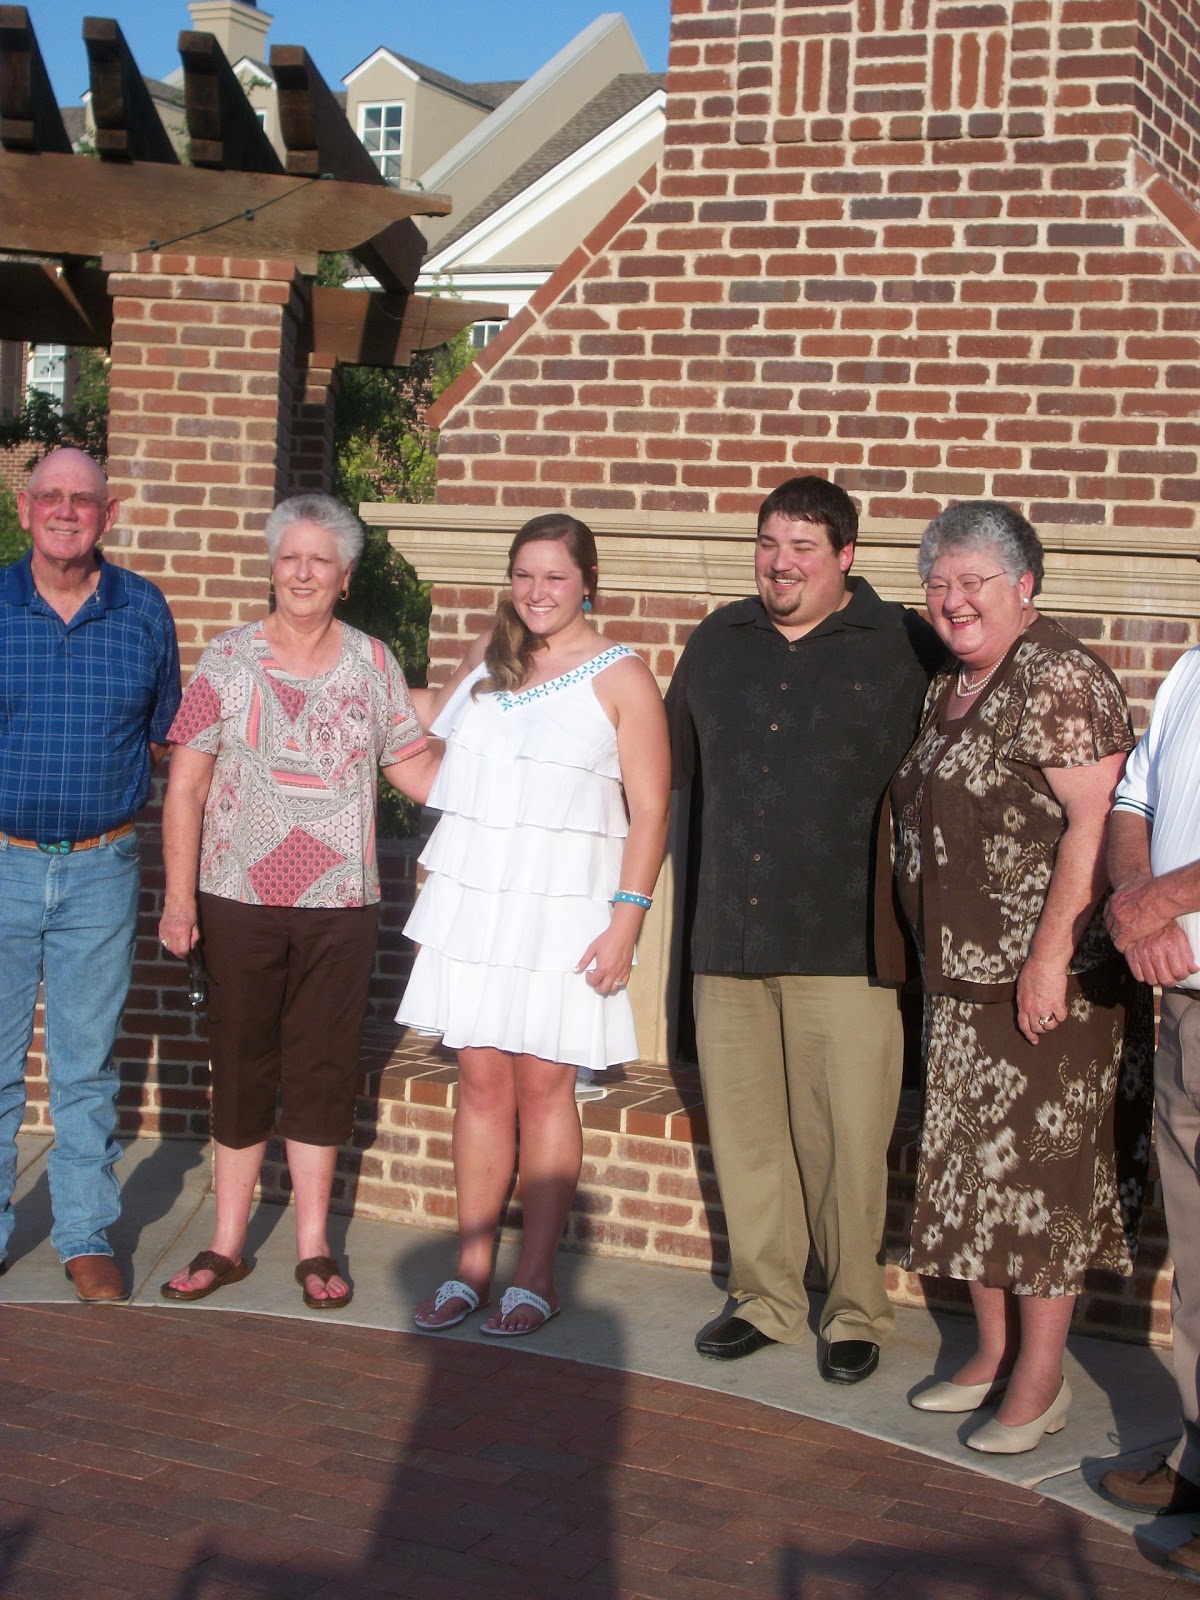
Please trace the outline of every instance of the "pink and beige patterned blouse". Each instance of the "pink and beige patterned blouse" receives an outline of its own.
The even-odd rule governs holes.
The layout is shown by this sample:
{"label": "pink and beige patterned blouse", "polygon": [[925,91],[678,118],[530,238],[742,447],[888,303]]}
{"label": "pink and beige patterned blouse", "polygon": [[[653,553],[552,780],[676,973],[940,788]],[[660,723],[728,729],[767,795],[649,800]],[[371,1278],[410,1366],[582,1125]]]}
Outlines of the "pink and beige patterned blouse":
{"label": "pink and beige patterned blouse", "polygon": [[247,904],[313,908],[358,907],[381,899],[375,844],[377,769],[418,753],[426,742],[398,662],[384,644],[343,623],[341,655],[329,671],[312,679],[293,676],[275,660],[260,623],[219,634],[205,649],[168,735],[169,741],[217,756],[202,821],[199,891]]}

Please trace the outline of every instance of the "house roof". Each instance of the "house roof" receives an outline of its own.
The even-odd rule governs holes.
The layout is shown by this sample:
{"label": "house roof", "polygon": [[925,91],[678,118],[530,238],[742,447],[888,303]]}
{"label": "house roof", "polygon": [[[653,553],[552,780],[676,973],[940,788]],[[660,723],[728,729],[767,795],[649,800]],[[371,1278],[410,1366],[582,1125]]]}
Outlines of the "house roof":
{"label": "house roof", "polygon": [[[184,105],[184,94],[180,85],[166,81],[144,76],[143,80],[149,92],[153,99],[180,106]],[[267,70],[264,66],[263,71]]]}
{"label": "house roof", "polygon": [[558,130],[524,163],[509,175],[483,200],[457,221],[451,230],[439,238],[429,255],[438,256],[459,240],[654,93],[666,89],[666,74],[628,73],[618,75],[571,119]]}
{"label": "house roof", "polygon": [[[372,60],[382,53],[400,63],[424,82],[487,110],[493,110],[518,88],[523,80],[468,83],[386,46],[367,59]],[[361,63],[348,76],[347,81],[365,64]]]}

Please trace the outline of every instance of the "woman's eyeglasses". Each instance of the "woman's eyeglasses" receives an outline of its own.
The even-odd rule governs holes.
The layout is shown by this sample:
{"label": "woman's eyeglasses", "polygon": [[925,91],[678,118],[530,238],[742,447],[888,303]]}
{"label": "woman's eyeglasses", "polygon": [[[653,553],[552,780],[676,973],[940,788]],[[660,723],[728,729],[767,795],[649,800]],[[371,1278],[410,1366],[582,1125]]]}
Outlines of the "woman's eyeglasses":
{"label": "woman's eyeglasses", "polygon": [[951,582],[943,580],[929,580],[924,582],[923,586],[927,598],[943,599],[952,587],[969,596],[977,594],[985,583],[997,577],[1005,576],[1005,572],[998,572],[986,576],[970,573],[962,575]]}

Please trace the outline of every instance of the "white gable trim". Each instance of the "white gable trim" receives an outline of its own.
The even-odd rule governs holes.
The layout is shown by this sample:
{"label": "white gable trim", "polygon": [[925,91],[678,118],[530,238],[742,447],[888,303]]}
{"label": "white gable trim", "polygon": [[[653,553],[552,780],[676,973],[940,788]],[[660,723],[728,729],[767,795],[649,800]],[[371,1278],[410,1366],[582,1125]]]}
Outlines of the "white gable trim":
{"label": "white gable trim", "polygon": [[601,176],[644,149],[648,163],[665,130],[666,93],[657,88],[636,106],[442,251],[436,251],[426,263],[422,274],[451,273],[486,264],[525,233],[586,190]]}
{"label": "white gable trim", "polygon": [[380,62],[385,62],[404,77],[413,82],[421,81],[416,72],[385,47],[379,47],[376,51],[348,73],[342,80],[344,85],[348,87],[362,74]]}
{"label": "white gable trim", "polygon": [[629,30],[623,15],[607,12],[593,21],[421,175],[420,181],[425,188],[438,192],[453,189],[448,176],[467,163],[505,128],[525,112],[603,38],[616,29]]}

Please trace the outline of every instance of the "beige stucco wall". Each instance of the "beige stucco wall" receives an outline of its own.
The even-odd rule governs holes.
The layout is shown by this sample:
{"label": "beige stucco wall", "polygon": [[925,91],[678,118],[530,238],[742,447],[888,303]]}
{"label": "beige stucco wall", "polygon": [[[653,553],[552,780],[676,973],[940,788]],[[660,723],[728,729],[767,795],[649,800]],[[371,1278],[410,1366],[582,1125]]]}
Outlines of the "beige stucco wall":
{"label": "beige stucco wall", "polygon": [[404,126],[401,171],[401,181],[410,183],[481,121],[487,113],[484,108],[472,105],[458,97],[414,78],[384,58],[380,58],[347,85],[347,116],[355,133],[359,134],[359,108],[361,104],[400,102],[404,107]]}
{"label": "beige stucco wall", "polygon": [[[582,192],[565,202],[559,203],[545,219],[487,258],[488,268],[556,268],[579,240],[583,239],[593,228],[661,156],[663,138],[658,138],[634,152],[608,171],[592,178]],[[469,256],[464,263],[469,269],[474,260]],[[594,172],[598,163],[593,163],[588,172]]]}
{"label": "beige stucco wall", "polygon": [[[516,112],[510,106],[508,117],[497,116],[494,135],[451,168],[421,168],[426,187],[452,195],[455,217],[462,217],[490,194],[505,177],[516,170],[620,73],[645,72],[645,63],[624,19],[620,17],[585,49],[550,79]],[[451,219],[429,219],[425,231],[431,247],[450,229]],[[561,248],[553,257],[556,265],[564,257]]]}

